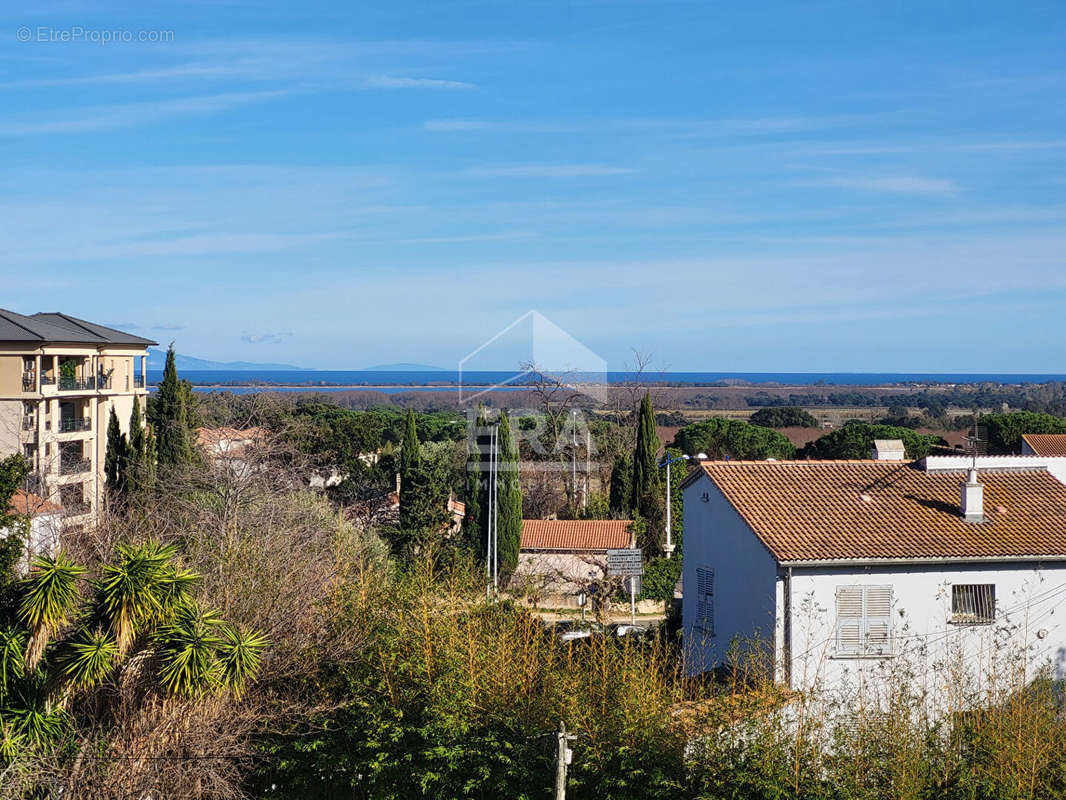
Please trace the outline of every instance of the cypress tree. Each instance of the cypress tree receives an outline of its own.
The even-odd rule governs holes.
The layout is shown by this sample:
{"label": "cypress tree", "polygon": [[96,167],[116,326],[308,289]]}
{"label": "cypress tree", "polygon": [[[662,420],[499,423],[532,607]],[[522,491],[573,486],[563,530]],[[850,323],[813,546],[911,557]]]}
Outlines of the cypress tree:
{"label": "cypress tree", "polygon": [[633,474],[631,496],[631,509],[639,512],[646,518],[653,517],[654,513],[658,483],[658,474],[656,458],[660,445],[655,424],[655,419],[649,393],[646,391],[641,403],[633,462]]}
{"label": "cypress tree", "polygon": [[497,528],[500,571],[505,574],[513,572],[518,563],[522,525],[522,495],[519,480],[519,457],[506,412],[501,414],[498,439],[499,455],[497,486],[497,503],[498,517]]}
{"label": "cypress tree", "polygon": [[117,497],[123,495],[127,487],[126,473],[128,465],[128,447],[126,438],[121,432],[119,422],[113,405],[110,410],[107,432],[107,441],[105,459],[105,476],[108,489]]}
{"label": "cypress tree", "polygon": [[628,452],[616,455],[610,476],[609,507],[611,512],[622,518],[628,518],[631,513],[631,506],[633,467],[632,454]]}
{"label": "cypress tree", "polygon": [[187,463],[191,460],[191,450],[186,403],[186,390],[178,379],[175,362],[175,353],[172,345],[168,348],[163,378],[159,385],[154,405],[153,424],[156,436],[157,452],[157,459],[160,466],[175,466]]}
{"label": "cypress tree", "polygon": [[137,488],[142,485],[145,472],[147,468],[147,446],[146,432],[141,420],[141,409],[139,397],[135,395],[129,423],[127,467],[126,481],[127,489]]}
{"label": "cypress tree", "polygon": [[468,543],[484,556],[484,531],[487,514],[487,483],[483,472],[485,464],[483,449],[485,437],[480,434],[486,423],[483,407],[479,403],[475,423],[475,428],[469,441],[473,451],[468,454],[467,466],[464,526]]}
{"label": "cypress tree", "polygon": [[420,446],[413,409],[408,409],[406,415],[400,455],[400,486],[399,499],[401,528],[408,531],[420,528],[418,501],[422,480],[421,469]]}

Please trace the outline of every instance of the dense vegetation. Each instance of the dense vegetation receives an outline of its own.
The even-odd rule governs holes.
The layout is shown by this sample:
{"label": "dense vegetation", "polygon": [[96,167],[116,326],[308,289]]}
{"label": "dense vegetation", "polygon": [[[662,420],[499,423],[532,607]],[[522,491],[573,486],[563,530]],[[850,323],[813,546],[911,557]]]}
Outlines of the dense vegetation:
{"label": "dense vegetation", "polygon": [[934,448],[946,446],[946,442],[939,436],[919,434],[908,428],[852,423],[830,432],[807,445],[803,452],[804,457],[819,459],[870,459],[874,439],[903,440],[907,458],[919,459],[929,455]]}
{"label": "dense vegetation", "polygon": [[815,417],[801,408],[793,406],[786,406],[782,407],[775,407],[763,408],[751,415],[749,422],[754,425],[770,428],[795,427],[803,427],[816,428],[820,425]]}
{"label": "dense vegetation", "polygon": [[760,460],[768,458],[788,459],[794,456],[795,448],[785,436],[773,430],[741,421],[721,418],[713,418],[681,428],[674,440],[675,445],[686,454],[692,456],[702,453],[713,459],[753,459]]}

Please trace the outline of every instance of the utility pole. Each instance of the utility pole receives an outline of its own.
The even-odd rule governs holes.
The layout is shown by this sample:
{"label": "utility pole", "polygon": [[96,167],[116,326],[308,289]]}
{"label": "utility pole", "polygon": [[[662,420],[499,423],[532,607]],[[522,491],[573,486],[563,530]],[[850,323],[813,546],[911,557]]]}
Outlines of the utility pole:
{"label": "utility pole", "polygon": [[560,721],[557,735],[556,773],[555,786],[555,800],[565,800],[566,792],[567,767],[571,760],[572,752],[568,747],[568,743],[577,737],[567,733],[564,722]]}
{"label": "utility pole", "polygon": [[491,466],[492,473],[491,484],[492,497],[490,503],[493,513],[491,518],[492,524],[491,534],[492,538],[492,557],[493,561],[492,568],[493,592],[494,599],[498,593],[498,517],[497,498],[498,490],[497,486],[498,472],[498,438],[499,424],[493,427]]}

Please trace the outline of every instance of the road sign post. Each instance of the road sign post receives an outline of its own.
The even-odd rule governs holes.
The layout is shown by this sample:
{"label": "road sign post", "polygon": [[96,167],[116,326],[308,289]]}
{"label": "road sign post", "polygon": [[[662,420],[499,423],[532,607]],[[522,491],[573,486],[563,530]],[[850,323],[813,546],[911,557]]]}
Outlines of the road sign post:
{"label": "road sign post", "polygon": [[626,577],[630,594],[631,608],[631,623],[635,626],[635,604],[636,582],[643,574],[642,551],[638,548],[607,549],[607,574]]}

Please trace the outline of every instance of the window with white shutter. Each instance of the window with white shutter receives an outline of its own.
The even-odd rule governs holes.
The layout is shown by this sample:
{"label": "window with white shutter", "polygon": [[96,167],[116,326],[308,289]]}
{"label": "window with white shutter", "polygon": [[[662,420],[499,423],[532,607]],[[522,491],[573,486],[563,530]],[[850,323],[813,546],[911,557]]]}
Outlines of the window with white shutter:
{"label": "window with white shutter", "polygon": [[697,619],[695,628],[707,636],[714,636],[714,607],[713,603],[714,585],[714,570],[707,567],[697,567],[696,572],[697,581],[696,594],[696,609]]}
{"label": "window with white shutter", "polygon": [[888,656],[892,654],[892,631],[891,626],[892,586],[837,586],[836,595],[836,644],[835,653],[837,657],[869,657]]}

